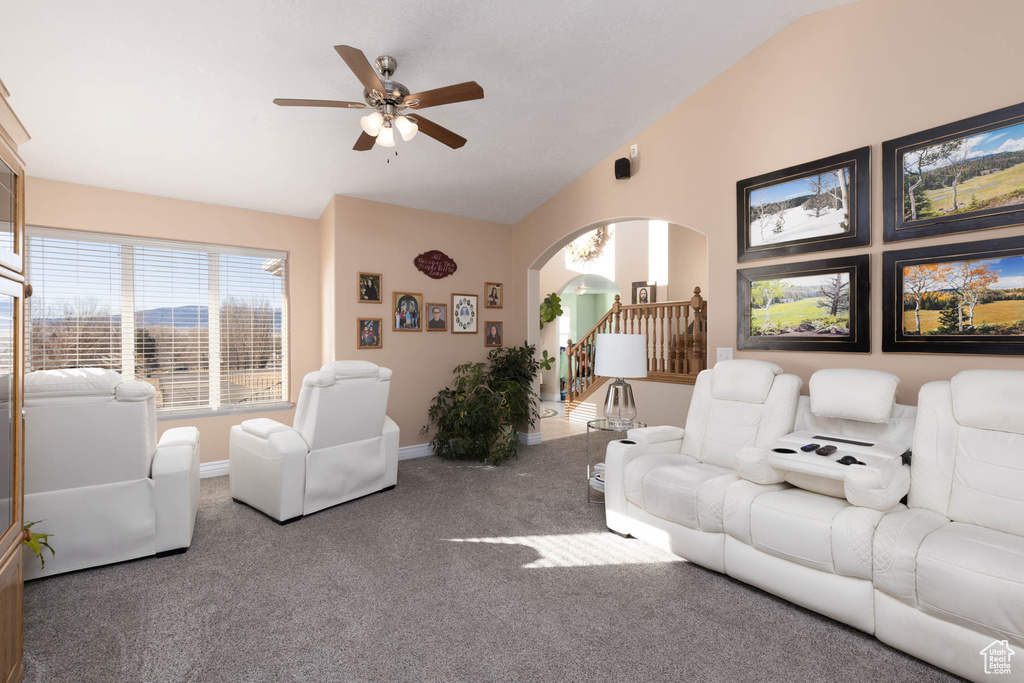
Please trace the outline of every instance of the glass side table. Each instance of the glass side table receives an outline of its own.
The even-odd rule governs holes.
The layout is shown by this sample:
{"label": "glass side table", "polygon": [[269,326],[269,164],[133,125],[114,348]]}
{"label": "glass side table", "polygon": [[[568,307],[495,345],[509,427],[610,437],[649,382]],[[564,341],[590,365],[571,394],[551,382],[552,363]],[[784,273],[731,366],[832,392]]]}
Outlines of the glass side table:
{"label": "glass side table", "polygon": [[604,489],[603,485],[604,471],[601,467],[602,484],[600,489],[595,488],[591,478],[596,477],[594,469],[597,463],[593,463],[590,446],[590,434],[591,430],[605,431],[623,433],[630,429],[647,427],[645,423],[638,421],[634,421],[627,428],[620,428],[613,426],[607,418],[587,421],[587,502],[604,504]]}

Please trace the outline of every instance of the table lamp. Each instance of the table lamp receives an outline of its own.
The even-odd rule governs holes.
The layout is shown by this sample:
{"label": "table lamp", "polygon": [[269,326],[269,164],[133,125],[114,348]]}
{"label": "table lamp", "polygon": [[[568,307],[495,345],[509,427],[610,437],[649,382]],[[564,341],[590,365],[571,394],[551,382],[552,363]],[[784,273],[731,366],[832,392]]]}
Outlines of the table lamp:
{"label": "table lamp", "polygon": [[594,373],[599,376],[615,378],[608,389],[604,409],[605,416],[612,427],[624,430],[631,428],[637,413],[631,386],[626,382],[624,378],[643,378],[647,376],[647,337],[642,334],[596,334],[596,340]]}

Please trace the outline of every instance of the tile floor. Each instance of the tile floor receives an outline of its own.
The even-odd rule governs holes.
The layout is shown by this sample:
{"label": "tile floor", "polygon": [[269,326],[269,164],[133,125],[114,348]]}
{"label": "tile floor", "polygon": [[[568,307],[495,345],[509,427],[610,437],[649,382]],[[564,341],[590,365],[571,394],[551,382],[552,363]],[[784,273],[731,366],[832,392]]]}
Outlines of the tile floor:
{"label": "tile floor", "polygon": [[547,441],[586,433],[586,427],[585,422],[570,421],[565,419],[565,404],[560,402],[541,402],[540,409],[549,409],[557,411],[558,415],[553,417],[543,418],[539,421],[542,440]]}

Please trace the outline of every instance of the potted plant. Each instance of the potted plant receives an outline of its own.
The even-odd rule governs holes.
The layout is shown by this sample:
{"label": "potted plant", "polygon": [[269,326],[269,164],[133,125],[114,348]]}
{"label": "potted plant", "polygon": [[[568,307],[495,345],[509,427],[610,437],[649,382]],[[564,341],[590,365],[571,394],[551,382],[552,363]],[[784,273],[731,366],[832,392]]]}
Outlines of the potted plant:
{"label": "potted plant", "polygon": [[45,558],[43,554],[43,548],[47,549],[51,552],[51,556],[55,556],[55,551],[49,544],[49,538],[54,534],[48,533],[33,533],[30,529],[41,521],[30,522],[23,525],[23,531],[22,542],[28,548],[40,559],[41,566],[45,568]]}
{"label": "potted plant", "polygon": [[423,427],[422,433],[427,433],[432,425],[436,428],[431,443],[435,454],[446,459],[470,459],[490,462],[496,465],[518,454],[518,428],[522,425],[535,425],[538,417],[536,405],[537,396],[533,384],[541,368],[550,365],[550,357],[538,361],[534,345],[495,348],[488,356],[489,363],[477,362],[464,363],[455,368],[453,383],[439,392],[428,410],[429,424]]}

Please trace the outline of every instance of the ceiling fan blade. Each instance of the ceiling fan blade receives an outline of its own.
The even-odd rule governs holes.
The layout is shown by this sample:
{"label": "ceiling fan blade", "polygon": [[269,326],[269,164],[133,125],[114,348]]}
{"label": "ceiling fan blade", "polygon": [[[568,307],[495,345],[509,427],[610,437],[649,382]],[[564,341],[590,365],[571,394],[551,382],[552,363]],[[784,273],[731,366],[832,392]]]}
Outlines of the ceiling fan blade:
{"label": "ceiling fan blade", "polygon": [[360,81],[366,90],[371,93],[375,90],[384,93],[384,88],[376,72],[367,59],[362,51],[348,45],[339,45],[334,48]]}
{"label": "ceiling fan blade", "polygon": [[376,141],[376,138],[364,132],[363,131],[352,149],[356,151],[367,151],[373,148]]}
{"label": "ceiling fan blade", "polygon": [[451,131],[441,126],[426,119],[418,114],[416,114],[411,117],[417,121],[419,131],[454,149],[458,149],[466,144],[467,140]]}
{"label": "ceiling fan blade", "polygon": [[474,81],[464,83],[453,85],[413,94],[405,98],[406,102],[413,100],[420,100],[418,104],[409,108],[418,109],[484,98],[484,92],[481,86]]}
{"label": "ceiling fan blade", "polygon": [[278,98],[273,100],[274,104],[281,106],[329,107],[334,108],[364,109],[369,107],[363,103],[343,101],[318,100],[306,99],[286,99]]}

